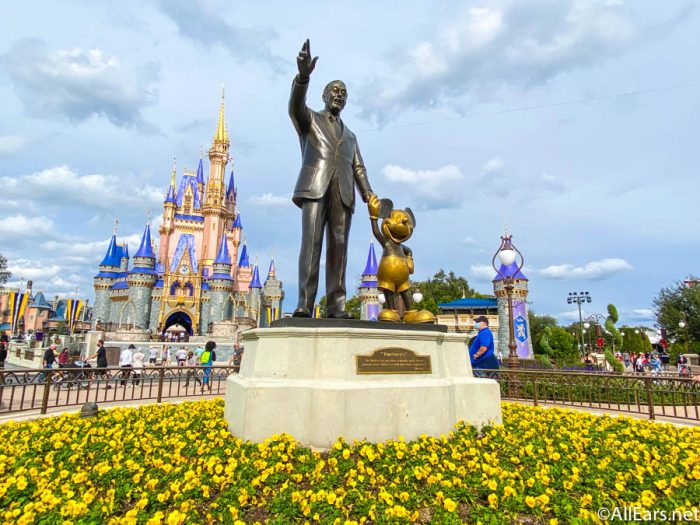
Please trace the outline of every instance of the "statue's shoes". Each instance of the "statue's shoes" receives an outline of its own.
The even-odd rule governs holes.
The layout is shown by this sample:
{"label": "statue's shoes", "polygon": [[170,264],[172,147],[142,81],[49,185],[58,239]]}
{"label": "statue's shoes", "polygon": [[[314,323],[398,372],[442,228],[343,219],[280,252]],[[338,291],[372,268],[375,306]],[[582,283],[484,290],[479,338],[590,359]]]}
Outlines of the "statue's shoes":
{"label": "statue's shoes", "polygon": [[416,311],[418,310],[410,310],[405,312],[403,319],[404,322],[413,324],[422,323],[435,323],[436,319],[434,315],[430,312],[426,310]]}
{"label": "statue's shoes", "polygon": [[336,312],[328,314],[326,318],[339,319],[351,319],[355,318],[349,313],[344,311],[339,311],[341,312]]}
{"label": "statue's shoes", "polygon": [[387,308],[381,311],[378,317],[378,321],[396,322],[400,322],[401,320],[398,312]]}
{"label": "statue's shoes", "polygon": [[294,311],[293,316],[294,317],[304,317],[308,318],[311,317],[311,313],[309,309],[304,307],[299,307]]}

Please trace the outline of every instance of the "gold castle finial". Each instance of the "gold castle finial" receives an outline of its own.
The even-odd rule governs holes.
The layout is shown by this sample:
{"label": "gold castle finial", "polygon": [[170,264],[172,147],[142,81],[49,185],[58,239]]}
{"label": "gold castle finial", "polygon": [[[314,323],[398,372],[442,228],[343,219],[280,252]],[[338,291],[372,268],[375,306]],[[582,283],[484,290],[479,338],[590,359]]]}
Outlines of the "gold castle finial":
{"label": "gold castle finial", "polygon": [[173,167],[171,177],[171,186],[175,191],[176,185],[176,175],[177,171],[176,166],[176,159],[177,158],[173,157]]}
{"label": "gold castle finial", "polygon": [[214,140],[215,143],[228,143],[228,133],[225,124],[224,112],[225,100],[225,89],[222,83],[221,90],[221,102],[218,123],[216,133]]}

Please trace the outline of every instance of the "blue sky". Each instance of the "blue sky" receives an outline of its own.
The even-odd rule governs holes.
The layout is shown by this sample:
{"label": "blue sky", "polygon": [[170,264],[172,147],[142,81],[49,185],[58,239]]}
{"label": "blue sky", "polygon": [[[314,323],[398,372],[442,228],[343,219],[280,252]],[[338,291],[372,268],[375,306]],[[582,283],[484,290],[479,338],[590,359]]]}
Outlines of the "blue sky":
{"label": "blue sky", "polygon": [[[652,324],[651,303],[659,289],[696,271],[700,233],[693,229],[698,165],[700,15],[692,2],[552,1],[410,2],[410,8],[372,2],[306,2],[303,6],[273,1],[248,5],[216,0],[121,2],[16,2],[6,6],[0,28],[0,248],[17,278],[34,279],[36,289],[49,293],[92,295],[92,279],[117,217],[120,235],[135,246],[150,208],[157,223],[172,166],[195,168],[202,146],[209,148],[216,123],[221,84],[226,85],[226,110],[245,236],[251,251],[265,267],[273,253],[287,292],[285,311],[294,308],[301,215],[290,199],[300,163],[298,143],[286,110],[298,49],[306,37],[319,59],[309,92],[309,104],[320,109],[324,83],[337,77],[346,81],[350,93],[343,120],[357,135],[374,191],[416,211],[418,226],[409,244],[416,255],[416,279],[426,278],[441,268],[465,276],[478,291],[490,292],[490,262],[506,223],[525,258],[532,308],[566,322],[578,316],[566,302],[567,292],[588,290],[595,300],[585,312],[603,312],[609,301],[616,304],[625,323]],[[350,289],[364,266],[371,231],[365,208],[358,205],[353,222],[348,273]]]}

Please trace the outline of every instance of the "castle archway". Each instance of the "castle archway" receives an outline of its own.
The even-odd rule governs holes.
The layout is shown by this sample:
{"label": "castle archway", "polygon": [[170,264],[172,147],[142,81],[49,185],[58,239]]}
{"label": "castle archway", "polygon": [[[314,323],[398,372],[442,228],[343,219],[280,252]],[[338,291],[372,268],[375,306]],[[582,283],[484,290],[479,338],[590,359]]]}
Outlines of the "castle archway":
{"label": "castle archway", "polygon": [[164,325],[163,329],[163,333],[171,327],[177,325],[182,326],[187,332],[190,336],[194,335],[193,332],[193,325],[191,317],[186,313],[182,311],[177,311],[170,314],[167,319]]}

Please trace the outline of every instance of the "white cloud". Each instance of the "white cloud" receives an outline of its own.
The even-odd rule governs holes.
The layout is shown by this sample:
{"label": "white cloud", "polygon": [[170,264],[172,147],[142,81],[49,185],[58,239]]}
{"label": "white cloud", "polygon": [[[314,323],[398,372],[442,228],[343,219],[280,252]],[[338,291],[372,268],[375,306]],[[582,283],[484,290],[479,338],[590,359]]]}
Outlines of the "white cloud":
{"label": "white cloud", "polygon": [[638,321],[644,321],[655,320],[656,318],[653,310],[648,308],[637,308],[627,312],[622,313],[626,318]]}
{"label": "white cloud", "polygon": [[478,242],[472,237],[470,236],[466,236],[462,241],[462,243],[468,246],[478,246]]}
{"label": "white cloud", "polygon": [[554,265],[549,266],[538,271],[541,276],[551,279],[564,280],[603,280],[621,272],[632,270],[633,266],[625,260],[620,258],[605,258],[600,260],[588,262],[583,266],[578,267],[570,264]]}
{"label": "white cloud", "polygon": [[162,190],[143,182],[134,176],[126,175],[122,176],[94,174],[90,175],[80,175],[67,166],[63,165],[45,169],[36,173],[14,177],[0,177],[0,193],[7,198],[41,200],[48,206],[59,206],[78,207],[89,210],[94,209],[111,212],[117,209],[128,211],[145,211],[146,208],[157,209],[162,206],[163,196]]}
{"label": "white cloud", "polygon": [[47,265],[34,260],[26,259],[18,259],[14,260],[10,260],[8,266],[9,271],[12,272],[14,279],[23,278],[26,280],[47,279],[58,275],[61,271],[61,266],[54,264]]}
{"label": "white cloud", "polygon": [[249,198],[249,202],[255,205],[262,206],[284,206],[291,205],[292,203],[291,197],[283,195],[277,195],[270,192],[266,192],[259,196],[254,196]]}
{"label": "white cloud", "polygon": [[15,243],[19,244],[29,239],[38,239],[55,235],[55,231],[54,224],[52,220],[42,216],[38,217],[28,217],[22,214],[16,214],[0,219],[0,235],[5,243]]}
{"label": "white cloud", "polygon": [[625,52],[637,41],[649,34],[650,30],[643,27],[625,7],[613,3],[573,0],[548,1],[492,0],[483,7],[457,7],[449,11],[435,33],[407,50],[393,55],[391,67],[368,82],[360,99],[364,105],[362,114],[382,122],[406,108],[431,108],[437,101],[454,106],[455,100],[467,101],[492,100],[504,92],[532,88],[570,71],[593,66]]}
{"label": "white cloud", "polygon": [[152,105],[157,101],[157,95],[151,84],[158,78],[158,66],[152,63],[143,65],[135,71],[128,71],[118,58],[100,49],[65,49],[49,52],[44,41],[37,39],[25,39],[14,43],[7,54],[0,56],[0,64],[6,71],[11,79],[28,116],[64,120],[74,123],[79,123],[95,115],[104,117],[117,126],[136,127],[145,131],[155,131],[154,126],[145,122],[141,114],[143,109]]}
{"label": "white cloud", "polygon": [[18,135],[7,135],[5,136],[0,136],[0,157],[4,157],[9,156],[13,154],[19,150],[27,144],[27,140],[23,137]]}
{"label": "white cloud", "polygon": [[464,199],[466,188],[466,177],[456,165],[447,165],[435,170],[414,170],[391,164],[382,168],[382,173],[389,181],[401,183],[414,196],[418,207],[425,209],[442,209],[460,207]]}
{"label": "white cloud", "polygon": [[479,281],[492,281],[496,273],[492,266],[484,264],[471,264],[470,267],[470,272],[473,277]]}
{"label": "white cloud", "polygon": [[[561,321],[565,321],[572,322],[580,320],[578,308],[577,310],[573,310],[559,313],[554,316]],[[588,313],[581,309],[581,318],[587,317]]]}

